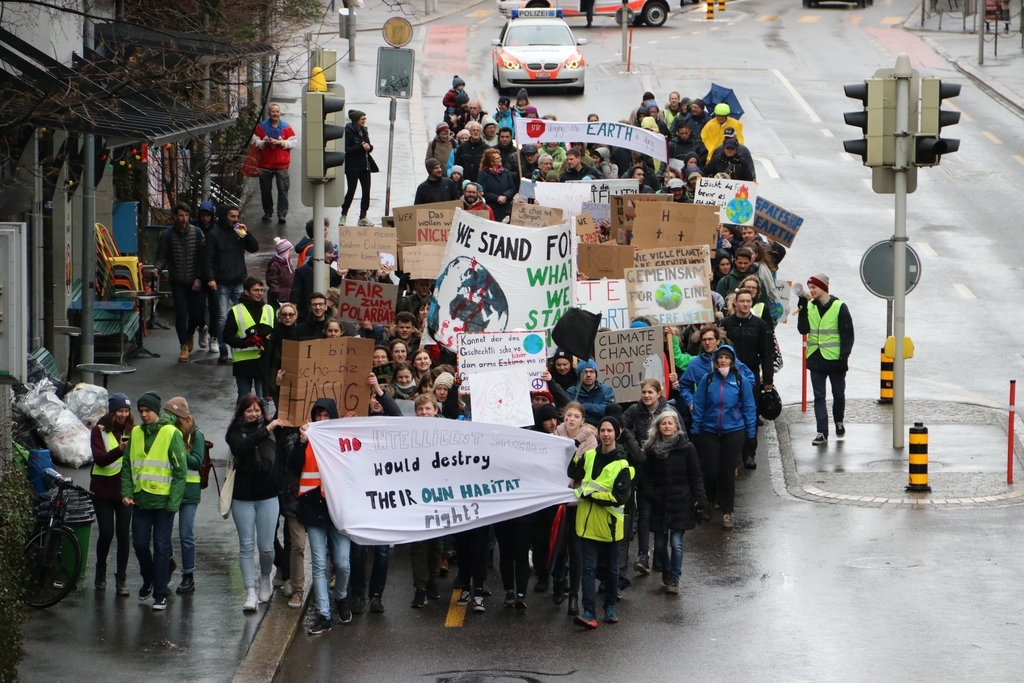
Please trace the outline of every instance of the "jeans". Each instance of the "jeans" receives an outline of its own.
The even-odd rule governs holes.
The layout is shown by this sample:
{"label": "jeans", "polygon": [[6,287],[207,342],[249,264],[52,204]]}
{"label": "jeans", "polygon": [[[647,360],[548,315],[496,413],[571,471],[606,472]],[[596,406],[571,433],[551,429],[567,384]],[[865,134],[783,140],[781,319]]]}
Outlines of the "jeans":
{"label": "jeans", "polygon": [[527,591],[530,573],[529,560],[529,555],[532,527],[532,520],[529,516],[497,523],[493,525],[499,548],[499,567],[504,589],[507,591],[511,590],[521,594]]}
{"label": "jeans", "polygon": [[290,187],[289,170],[285,169],[259,169],[259,182],[263,212],[267,216],[272,216],[274,207],[273,196],[273,187],[276,181],[278,205],[277,214],[279,218],[285,218],[288,212],[288,194]]}
{"label": "jeans", "polygon": [[185,346],[193,337],[195,330],[203,326],[205,302],[205,294],[202,288],[194,292],[191,285],[171,283],[171,290],[175,313],[175,327],[179,344]]}
{"label": "jeans", "polygon": [[719,435],[701,432],[697,438],[697,446],[706,493],[709,501],[716,502],[723,513],[731,514],[734,508],[735,490],[735,471],[741,451],[746,440],[746,433],[742,430]]}
{"label": "jeans", "polygon": [[248,394],[253,393],[259,398],[264,410],[268,407],[264,397],[263,377],[235,376],[237,392],[236,407]]}
{"label": "jeans", "polygon": [[126,571],[130,548],[130,541],[132,518],[132,506],[126,506],[119,500],[97,499],[93,502],[98,529],[98,535],[96,545],[96,577],[105,576],[107,571],[107,558],[111,543],[116,536],[117,541],[115,577],[124,581],[126,575]]}
{"label": "jeans", "polygon": [[353,201],[357,183],[361,186],[360,209],[360,218],[364,218],[368,211],[370,199],[371,172],[368,170],[356,173],[346,173],[347,191],[344,199],[341,214],[347,216],[350,207]]}
{"label": "jeans", "polygon": [[216,301],[216,322],[214,328],[211,332],[219,342],[219,349],[222,355],[228,354],[230,350],[222,338],[223,331],[227,317],[232,307],[239,302],[240,296],[243,290],[242,284],[225,284],[217,283],[217,289],[214,293]]}
{"label": "jeans", "polygon": [[166,510],[144,509],[135,506],[132,518],[132,538],[144,585],[152,585],[154,599],[168,596],[168,584],[170,576],[171,540],[175,513]]}
{"label": "jeans", "polygon": [[279,500],[275,497],[259,501],[245,501],[234,499],[231,505],[231,511],[239,538],[239,562],[245,589],[256,588],[253,557],[254,550],[258,545],[261,576],[269,576],[273,567],[274,551],[274,533],[279,510]]}
{"label": "jeans", "polygon": [[810,375],[814,401],[814,409],[817,431],[826,436],[829,434],[829,428],[826,401],[826,379],[831,382],[833,399],[833,418],[835,422],[843,422],[845,410],[845,395],[846,371],[819,372],[811,370]]}
{"label": "jeans", "polygon": [[592,614],[596,613],[596,577],[599,558],[606,569],[604,607],[615,606],[617,601],[618,581],[618,552],[619,542],[601,542],[581,537],[582,571],[581,583],[582,589],[582,609]]}
{"label": "jeans", "polygon": [[[683,546],[684,530],[672,530],[667,532],[658,530],[654,534],[654,552],[658,562],[663,567],[663,571],[672,582],[678,582],[681,576],[684,550]],[[671,548],[671,558],[668,552]]]}
{"label": "jeans", "polygon": [[369,596],[382,596],[385,589],[389,564],[390,547],[386,545],[364,546],[352,542],[351,547],[350,563],[351,567],[349,584],[351,595],[362,596],[366,595],[366,562],[369,551],[373,549],[373,560],[369,583]]}
{"label": "jeans", "polygon": [[307,526],[306,530],[311,553],[311,579],[318,613],[330,619],[330,599],[326,574],[327,562],[327,542],[331,543],[331,557],[333,562],[335,581],[333,593],[335,601],[346,599],[350,574],[350,556],[351,542],[348,536],[344,535],[333,526],[328,527],[314,526]]}
{"label": "jeans", "polygon": [[182,503],[179,509],[178,522],[179,538],[182,560],[182,574],[191,574],[195,572],[196,550],[194,530],[195,520],[198,504],[190,504]]}

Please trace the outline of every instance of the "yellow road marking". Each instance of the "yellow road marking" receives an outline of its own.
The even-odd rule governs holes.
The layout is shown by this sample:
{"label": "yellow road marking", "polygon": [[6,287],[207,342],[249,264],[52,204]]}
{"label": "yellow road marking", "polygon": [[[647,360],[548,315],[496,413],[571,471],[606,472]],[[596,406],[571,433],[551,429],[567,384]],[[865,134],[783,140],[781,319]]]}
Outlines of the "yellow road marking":
{"label": "yellow road marking", "polygon": [[474,12],[464,15],[467,17],[485,17],[491,15],[495,10],[478,10]]}
{"label": "yellow road marking", "polygon": [[779,15],[764,15],[759,17],[757,21],[762,22],[769,22],[778,21],[780,17]]}
{"label": "yellow road marking", "polygon": [[1024,156],[1015,154],[1014,156],[1013,154],[1013,158],[1023,165],[1024,165]]}
{"label": "yellow road marking", "polygon": [[454,588],[452,592],[450,603],[445,622],[445,627],[451,628],[456,627],[463,627],[466,613],[466,605],[458,605],[457,602],[462,589]]}
{"label": "yellow road marking", "polygon": [[973,122],[973,118],[967,114],[960,108],[952,102],[943,102],[944,105],[948,107],[952,110],[961,113],[961,121],[966,122]]}
{"label": "yellow road marking", "polygon": [[991,141],[996,144],[1002,144],[1001,140],[990,132],[986,131],[982,133],[986,137]]}
{"label": "yellow road marking", "polygon": [[798,19],[799,23],[813,23],[818,21],[821,19],[821,15],[807,15]]}
{"label": "yellow road marking", "polygon": [[863,17],[859,15],[857,16],[852,16],[844,18],[844,22],[857,26],[861,21]]}
{"label": "yellow road marking", "polygon": [[902,17],[897,16],[893,17],[885,17],[879,22],[883,25],[894,25],[903,23],[906,20]]}

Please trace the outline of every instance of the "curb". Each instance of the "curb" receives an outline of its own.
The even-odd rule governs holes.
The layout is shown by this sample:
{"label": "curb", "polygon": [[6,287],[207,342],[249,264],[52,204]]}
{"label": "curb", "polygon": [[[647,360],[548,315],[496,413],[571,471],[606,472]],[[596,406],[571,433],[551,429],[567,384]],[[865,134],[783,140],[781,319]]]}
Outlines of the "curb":
{"label": "curb", "polygon": [[304,616],[310,601],[310,594],[306,594],[303,607],[299,609],[288,608],[280,589],[274,589],[274,597],[280,595],[282,600],[270,602],[257,627],[256,631],[247,651],[231,679],[232,683],[272,683],[292,641],[300,631]]}
{"label": "curb", "polygon": [[[410,24],[415,28],[432,22],[437,20],[446,18],[464,11],[470,8],[491,1],[489,0],[471,0],[447,11],[439,11],[432,14],[423,16],[414,20],[410,20]],[[383,28],[383,24],[364,28],[357,28],[357,33],[379,31]],[[408,17],[400,12],[390,13],[396,17]],[[359,15],[357,13],[357,24]],[[412,15],[416,17],[419,15]]]}
{"label": "curb", "polygon": [[1024,115],[1024,97],[1020,96],[998,81],[989,76],[977,67],[962,62],[954,57],[934,40],[926,36],[921,36],[922,40],[944,59],[950,63],[955,69],[969,78],[985,92],[1006,106],[1015,109],[1020,114]]}

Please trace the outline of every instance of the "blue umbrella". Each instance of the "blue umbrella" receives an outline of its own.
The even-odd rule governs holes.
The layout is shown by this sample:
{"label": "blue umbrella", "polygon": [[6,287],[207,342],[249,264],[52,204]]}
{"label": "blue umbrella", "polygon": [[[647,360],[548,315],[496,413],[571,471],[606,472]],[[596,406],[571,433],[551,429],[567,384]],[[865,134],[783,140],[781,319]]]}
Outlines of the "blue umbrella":
{"label": "blue umbrella", "polygon": [[713,112],[715,105],[721,103],[727,104],[730,108],[731,112],[730,116],[738,120],[742,117],[744,111],[739,102],[732,89],[728,88],[712,83],[709,93],[703,98],[706,105],[706,111]]}

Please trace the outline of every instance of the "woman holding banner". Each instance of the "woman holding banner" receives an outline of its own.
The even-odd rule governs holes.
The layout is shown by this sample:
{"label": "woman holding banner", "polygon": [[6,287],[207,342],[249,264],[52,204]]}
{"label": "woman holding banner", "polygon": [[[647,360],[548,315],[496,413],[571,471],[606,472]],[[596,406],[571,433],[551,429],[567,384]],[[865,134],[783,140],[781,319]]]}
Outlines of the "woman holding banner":
{"label": "woman holding banner", "polygon": [[[582,561],[580,538],[575,534],[577,506],[565,504],[557,515],[552,533],[555,549],[551,559],[553,568],[551,573],[554,580],[553,598],[555,605],[560,605],[568,595],[568,616],[579,616],[579,597],[581,581]],[[585,422],[585,408],[579,402],[570,402],[564,409],[562,424],[558,425],[555,431],[556,435],[573,439],[577,445],[575,457],[582,458],[589,451],[596,449],[598,445],[596,429]],[[569,484],[574,488],[580,485],[579,480]],[[568,581],[565,575],[568,567]]]}

